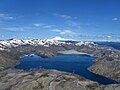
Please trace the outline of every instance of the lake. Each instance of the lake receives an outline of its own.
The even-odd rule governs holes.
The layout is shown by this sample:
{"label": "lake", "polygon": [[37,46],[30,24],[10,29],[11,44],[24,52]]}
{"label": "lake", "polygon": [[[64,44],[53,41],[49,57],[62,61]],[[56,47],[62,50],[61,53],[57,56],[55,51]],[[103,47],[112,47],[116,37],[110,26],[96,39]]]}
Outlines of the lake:
{"label": "lake", "polygon": [[87,68],[91,66],[93,63],[93,57],[89,56],[90,55],[72,54],[61,55],[63,54],[50,58],[43,58],[39,56],[35,55],[30,55],[21,57],[20,60],[20,64],[14,67],[17,69],[29,70],[34,69],[38,69],[36,70],[43,69],[53,69],[66,72],[77,74],[84,77],[85,78],[90,80],[95,81],[102,84],[106,85],[107,84],[113,84],[117,83],[116,81],[109,79],[99,75],[94,74],[88,71]]}

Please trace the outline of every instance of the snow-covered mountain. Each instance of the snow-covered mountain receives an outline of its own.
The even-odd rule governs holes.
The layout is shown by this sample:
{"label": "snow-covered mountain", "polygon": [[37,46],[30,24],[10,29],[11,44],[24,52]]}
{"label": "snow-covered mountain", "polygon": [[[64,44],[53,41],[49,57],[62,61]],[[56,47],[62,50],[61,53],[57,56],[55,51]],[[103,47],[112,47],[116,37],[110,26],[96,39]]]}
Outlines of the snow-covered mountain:
{"label": "snow-covered mountain", "polygon": [[[49,47],[51,45],[59,45],[60,46],[66,44],[68,45],[73,44],[72,42],[61,41],[56,39],[36,39],[24,40],[14,39],[11,39],[7,40],[1,40],[0,43],[0,50],[3,50],[7,48],[16,47],[22,45],[29,45],[38,46],[42,46]],[[95,44],[92,42],[87,42],[79,41],[81,42],[75,42],[74,44],[77,46],[86,45],[90,46]]]}

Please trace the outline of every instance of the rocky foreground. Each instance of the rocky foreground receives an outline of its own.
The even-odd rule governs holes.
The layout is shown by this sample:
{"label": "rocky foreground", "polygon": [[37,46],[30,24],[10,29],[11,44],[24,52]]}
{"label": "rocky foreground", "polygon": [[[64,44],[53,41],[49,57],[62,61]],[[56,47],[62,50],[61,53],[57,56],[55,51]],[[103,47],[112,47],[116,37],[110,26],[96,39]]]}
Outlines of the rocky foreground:
{"label": "rocky foreground", "polygon": [[[100,84],[87,80],[83,79],[79,79],[82,77],[78,76],[64,73],[56,71],[29,71],[5,70],[18,64],[19,63],[18,61],[19,57],[23,55],[26,52],[30,52],[38,55],[45,58],[53,57],[61,52],[68,50],[72,50],[77,51],[73,53],[79,52],[82,53],[86,53],[95,57],[94,59],[94,63],[88,70],[96,74],[98,74],[115,80],[119,82],[117,83],[120,83],[120,51],[110,47],[98,45],[92,42],[75,42],[71,41],[63,42],[54,41],[40,40],[9,40],[5,41],[0,41],[0,71],[1,69],[0,76],[0,90],[120,90],[119,84],[117,85],[106,85],[108,86],[98,85]],[[46,75],[44,75],[44,73],[49,73]],[[37,77],[36,74],[39,74]],[[61,74],[61,73],[62,73],[62,77]],[[39,81],[40,79],[40,83]]]}
{"label": "rocky foreground", "polygon": [[57,71],[54,70],[50,71],[45,70],[39,71],[25,71],[11,70],[7,70],[0,73],[0,90],[120,90],[120,85],[109,85],[103,86],[105,85],[99,85],[98,83],[84,79],[84,78],[79,76],[70,74]]}
{"label": "rocky foreground", "polygon": [[21,55],[21,53],[20,53],[15,50],[9,50],[5,51],[3,50],[1,51],[0,52],[0,71],[6,69],[7,69],[14,66],[15,65],[19,64],[18,58],[19,59]]}

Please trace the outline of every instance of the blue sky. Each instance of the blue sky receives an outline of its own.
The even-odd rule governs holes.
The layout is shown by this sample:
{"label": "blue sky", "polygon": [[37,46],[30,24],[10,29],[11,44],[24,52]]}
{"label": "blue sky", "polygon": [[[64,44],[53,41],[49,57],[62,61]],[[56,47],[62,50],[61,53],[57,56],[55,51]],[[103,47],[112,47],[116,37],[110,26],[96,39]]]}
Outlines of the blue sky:
{"label": "blue sky", "polygon": [[91,41],[120,41],[120,0],[0,0],[0,39],[4,39],[15,38],[21,39],[40,38],[52,38],[58,36],[62,37],[62,38],[78,40]]}

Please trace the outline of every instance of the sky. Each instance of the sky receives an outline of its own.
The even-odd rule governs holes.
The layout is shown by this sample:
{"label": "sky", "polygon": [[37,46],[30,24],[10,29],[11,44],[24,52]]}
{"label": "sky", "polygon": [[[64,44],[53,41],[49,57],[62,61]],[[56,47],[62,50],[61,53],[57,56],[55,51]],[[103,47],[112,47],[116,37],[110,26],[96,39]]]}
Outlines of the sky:
{"label": "sky", "polygon": [[50,38],[59,37],[66,39],[76,40],[87,41],[119,41],[120,43],[120,0],[0,0],[0,40],[5,39],[15,38],[18,39],[46,39]]}

